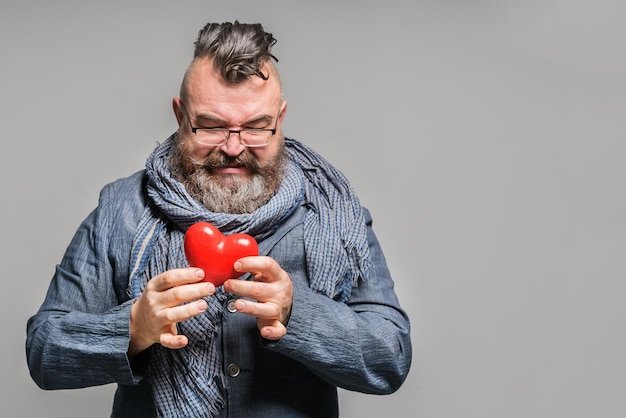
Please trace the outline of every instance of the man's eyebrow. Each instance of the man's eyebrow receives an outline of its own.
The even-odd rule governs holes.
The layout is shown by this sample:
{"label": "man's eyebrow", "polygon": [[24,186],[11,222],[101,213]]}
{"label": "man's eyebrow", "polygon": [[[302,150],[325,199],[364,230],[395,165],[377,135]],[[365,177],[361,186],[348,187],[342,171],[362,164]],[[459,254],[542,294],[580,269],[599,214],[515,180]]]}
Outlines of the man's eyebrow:
{"label": "man's eyebrow", "polygon": [[198,121],[206,122],[225,125],[226,121],[223,120],[218,117],[208,114],[204,114],[203,113],[195,115],[195,119]]}
{"label": "man's eyebrow", "polygon": [[[220,125],[224,126],[228,125],[228,122],[214,115],[201,113],[195,116],[196,121],[204,123],[211,123],[216,125]],[[274,118],[274,116],[268,114],[264,114],[247,121],[241,126],[246,126],[253,125],[261,123],[265,123],[267,124],[271,123]]]}
{"label": "man's eyebrow", "polygon": [[245,125],[253,125],[261,123],[265,123],[267,124],[271,123],[274,118],[274,116],[267,114],[265,114],[253,119],[246,122]]}

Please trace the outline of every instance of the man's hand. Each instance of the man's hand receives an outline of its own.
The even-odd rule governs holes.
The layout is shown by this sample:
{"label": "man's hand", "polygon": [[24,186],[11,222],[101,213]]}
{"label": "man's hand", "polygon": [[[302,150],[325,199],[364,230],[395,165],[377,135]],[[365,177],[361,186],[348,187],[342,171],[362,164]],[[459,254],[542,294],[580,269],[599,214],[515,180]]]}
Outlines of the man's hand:
{"label": "man's hand", "polygon": [[238,299],[235,303],[237,311],[253,316],[257,318],[257,325],[263,338],[277,340],[283,337],[286,333],[286,326],[291,312],[293,293],[293,287],[291,279],[286,271],[284,271],[276,261],[270,257],[254,256],[239,259],[234,266],[235,270],[242,272],[248,272],[252,273],[254,281],[236,280],[229,280],[224,283],[224,289],[228,292],[242,297],[256,300],[257,302],[242,299]]}
{"label": "man's hand", "polygon": [[204,278],[204,272],[197,268],[182,268],[170,270],[148,281],[145,289],[132,306],[130,317],[130,333],[129,356],[132,357],[138,354],[155,343],[159,343],[165,347],[175,349],[187,346],[188,340],[186,336],[177,334],[176,324],[204,312],[207,307],[207,302],[201,298],[212,295],[215,291],[214,284],[200,281]]}

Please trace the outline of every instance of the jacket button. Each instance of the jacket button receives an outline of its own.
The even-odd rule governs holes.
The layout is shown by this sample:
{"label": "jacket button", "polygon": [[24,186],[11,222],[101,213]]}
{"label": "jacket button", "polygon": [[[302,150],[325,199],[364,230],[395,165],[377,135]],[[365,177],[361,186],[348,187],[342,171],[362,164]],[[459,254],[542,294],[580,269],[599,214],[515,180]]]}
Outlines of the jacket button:
{"label": "jacket button", "polygon": [[227,366],[227,372],[230,377],[237,377],[240,373],[240,369],[238,365],[233,363],[232,363]]}
{"label": "jacket button", "polygon": [[235,299],[229,299],[227,303],[227,310],[232,313],[238,312],[235,306]]}

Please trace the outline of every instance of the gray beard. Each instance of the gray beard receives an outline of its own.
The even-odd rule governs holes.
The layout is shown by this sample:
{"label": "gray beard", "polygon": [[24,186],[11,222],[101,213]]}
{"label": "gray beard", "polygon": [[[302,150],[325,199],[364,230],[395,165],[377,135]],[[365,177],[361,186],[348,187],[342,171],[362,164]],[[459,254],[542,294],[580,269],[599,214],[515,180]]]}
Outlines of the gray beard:
{"label": "gray beard", "polygon": [[[275,193],[283,178],[288,159],[283,141],[276,156],[261,167],[252,153],[246,149],[236,158],[229,157],[221,152],[212,154],[203,161],[194,160],[187,152],[183,143],[177,139],[170,157],[170,168],[173,177],[184,185],[188,193],[212,212],[234,214],[251,213],[266,204]],[[233,162],[244,165],[251,170],[251,177],[244,179],[235,174],[214,174],[212,169]]]}

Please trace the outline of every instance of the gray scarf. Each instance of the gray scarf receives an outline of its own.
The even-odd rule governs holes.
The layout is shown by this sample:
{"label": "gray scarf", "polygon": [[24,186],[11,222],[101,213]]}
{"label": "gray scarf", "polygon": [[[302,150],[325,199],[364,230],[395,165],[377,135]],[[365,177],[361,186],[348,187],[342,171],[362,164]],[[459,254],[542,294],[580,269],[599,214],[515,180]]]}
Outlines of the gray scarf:
{"label": "gray scarf", "polygon": [[[193,224],[200,221],[212,222],[223,234],[246,233],[253,236],[259,243],[272,234],[298,207],[305,205],[308,209],[304,224],[304,237],[307,267],[310,274],[310,285],[313,290],[341,302],[348,301],[352,287],[357,285],[359,279],[366,279],[371,266],[366,226],[361,205],[346,177],[314,151],[294,139],[284,138],[290,161],[278,191],[267,204],[250,214],[227,214],[210,212],[187,193],[183,185],[171,177],[169,166],[169,153],[176,139],[174,134],[156,148],[146,162],[147,187],[149,203],[141,218],[132,246],[129,288],[132,297],[138,297],[151,278],[170,269],[188,266],[183,249],[184,232]],[[188,336],[189,344],[182,349],[171,350],[158,345],[154,346],[148,374],[152,384],[155,403],[159,416],[212,417],[217,416],[225,403],[224,378],[220,360],[219,343],[216,338],[221,322],[222,308],[227,296],[220,286],[214,295],[206,299],[208,307],[204,313],[178,324],[179,333]]]}

